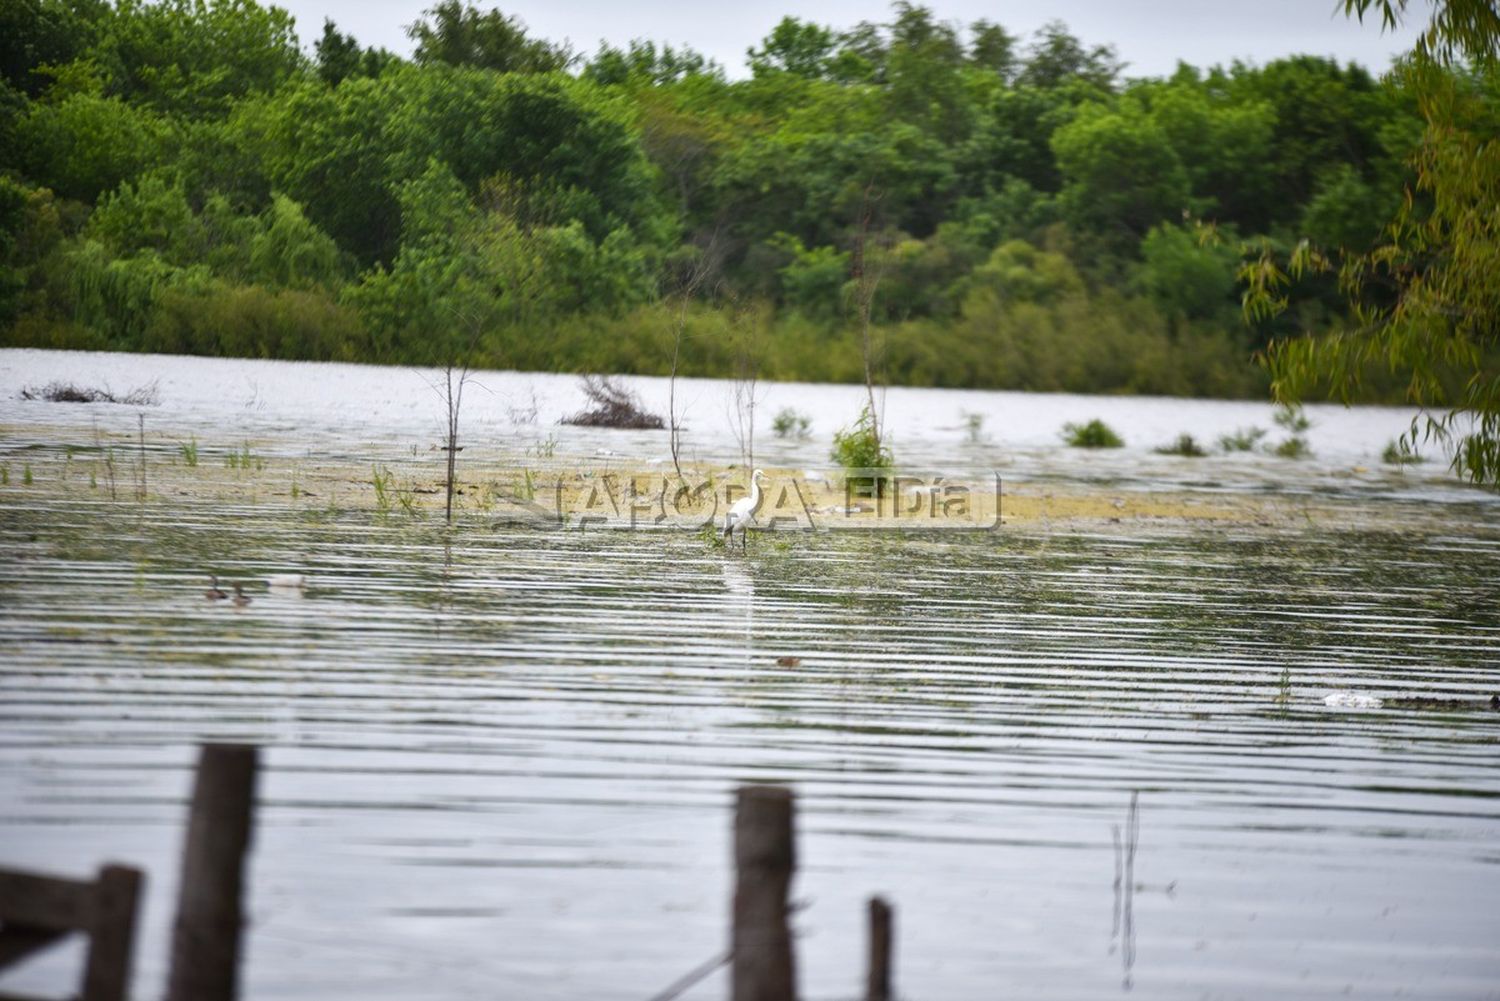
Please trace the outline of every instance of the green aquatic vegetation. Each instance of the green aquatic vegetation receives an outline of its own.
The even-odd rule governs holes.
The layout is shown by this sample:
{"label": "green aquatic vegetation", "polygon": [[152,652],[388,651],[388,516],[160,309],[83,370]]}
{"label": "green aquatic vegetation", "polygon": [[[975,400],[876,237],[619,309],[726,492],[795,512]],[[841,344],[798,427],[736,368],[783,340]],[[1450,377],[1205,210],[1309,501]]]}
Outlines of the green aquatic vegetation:
{"label": "green aquatic vegetation", "polygon": [[1084,424],[1066,423],[1062,429],[1062,437],[1069,446],[1095,449],[1102,448],[1118,448],[1124,445],[1123,439],[1100,419],[1095,418]]}
{"label": "green aquatic vegetation", "polygon": [[786,438],[806,439],[810,436],[811,418],[791,407],[786,407],[777,412],[773,417],[772,430],[777,438]]}
{"label": "green aquatic vegetation", "polygon": [[25,464],[23,467],[23,475],[22,480],[23,484],[29,486],[33,484],[34,480],[32,470],[29,464]]}
{"label": "green aquatic vegetation", "polygon": [[515,494],[517,501],[528,502],[534,500],[536,491],[536,481],[533,472],[528,469],[523,469],[520,483],[516,487]]}
{"label": "green aquatic vegetation", "polygon": [[264,458],[255,454],[247,442],[243,442],[239,450],[232,449],[226,454],[225,463],[227,468],[244,471],[248,470],[263,471],[266,464]]}
{"label": "green aquatic vegetation", "polygon": [[195,435],[190,437],[189,442],[183,442],[179,444],[179,452],[185,465],[191,468],[198,466],[199,454],[198,444]]}
{"label": "green aquatic vegetation", "polygon": [[1412,450],[1404,439],[1392,439],[1385,447],[1382,453],[1382,463],[1402,466],[1421,463],[1425,461],[1424,457]]}
{"label": "green aquatic vegetation", "polygon": [[1152,450],[1158,454],[1188,457],[1202,457],[1208,454],[1206,450],[1202,448],[1193,436],[1188,433],[1181,433],[1175,441],[1167,445],[1158,447]]}
{"label": "green aquatic vegetation", "polygon": [[8,465],[0,465],[0,485],[9,485],[9,472]]}
{"label": "green aquatic vegetation", "polygon": [[1289,459],[1300,459],[1311,455],[1311,451],[1304,438],[1294,436],[1282,441],[1272,448],[1272,453],[1278,457]]}
{"label": "green aquatic vegetation", "polygon": [[550,434],[544,438],[537,440],[534,444],[525,448],[525,454],[539,458],[548,459],[554,457],[558,442],[556,435]]}
{"label": "green aquatic vegetation", "polygon": [[1278,409],[1274,418],[1276,424],[1288,432],[1288,437],[1270,449],[1273,454],[1281,458],[1298,459],[1311,455],[1311,451],[1304,434],[1312,427],[1311,421],[1304,415],[1301,405],[1282,404]]}
{"label": "green aquatic vegetation", "polygon": [[721,529],[717,523],[710,522],[701,526],[696,534],[699,540],[711,549],[722,552],[727,546]]}
{"label": "green aquatic vegetation", "polygon": [[379,512],[384,513],[389,512],[392,508],[394,476],[388,468],[375,463],[372,467],[372,482],[375,492],[376,507]]}
{"label": "green aquatic vegetation", "polygon": [[1278,682],[1277,694],[1275,700],[1284,716],[1290,704],[1291,698],[1291,674],[1289,665],[1284,665],[1281,672]]}
{"label": "green aquatic vegetation", "polygon": [[873,412],[866,404],[853,426],[835,432],[831,457],[847,470],[871,469],[882,470],[890,468],[893,464],[892,452],[881,441]]}
{"label": "green aquatic vegetation", "polygon": [[1292,434],[1302,434],[1311,428],[1312,424],[1303,411],[1300,405],[1281,404],[1273,418],[1276,424]]}
{"label": "green aquatic vegetation", "polygon": [[891,450],[882,443],[876,418],[867,404],[853,426],[835,432],[831,457],[853,475],[849,479],[855,493],[862,496],[883,495],[889,482],[883,473],[895,466]]}
{"label": "green aquatic vegetation", "polygon": [[415,493],[409,485],[402,485],[397,482],[395,475],[389,468],[377,463],[372,466],[372,483],[376,496],[376,510],[382,514],[388,513],[398,506],[411,517],[419,517],[420,511],[416,505]]}
{"label": "green aquatic vegetation", "polygon": [[980,444],[984,439],[983,429],[986,419],[984,414],[976,412],[961,411],[966,434],[966,440],[972,444]]}
{"label": "green aquatic vegetation", "polygon": [[1221,450],[1227,453],[1252,451],[1267,432],[1264,428],[1252,427],[1237,429],[1233,432],[1220,435],[1218,439],[1218,445]]}

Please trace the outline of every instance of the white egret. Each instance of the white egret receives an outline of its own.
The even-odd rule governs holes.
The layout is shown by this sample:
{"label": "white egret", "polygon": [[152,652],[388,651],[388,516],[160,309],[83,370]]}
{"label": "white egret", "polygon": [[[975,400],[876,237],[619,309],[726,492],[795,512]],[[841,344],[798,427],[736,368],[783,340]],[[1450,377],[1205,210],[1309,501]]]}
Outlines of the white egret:
{"label": "white egret", "polygon": [[751,494],[735,503],[725,515],[724,536],[726,542],[732,546],[733,533],[740,532],[742,543],[742,551],[747,551],[747,531],[761,503],[760,480],[766,476],[761,469],[755,469],[751,478]]}

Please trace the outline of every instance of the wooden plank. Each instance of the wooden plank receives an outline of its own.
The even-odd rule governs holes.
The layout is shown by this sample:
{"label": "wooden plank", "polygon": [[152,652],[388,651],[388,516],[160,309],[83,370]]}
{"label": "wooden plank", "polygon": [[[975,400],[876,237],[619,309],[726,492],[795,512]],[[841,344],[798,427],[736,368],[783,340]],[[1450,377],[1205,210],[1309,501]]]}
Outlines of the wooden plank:
{"label": "wooden plank", "polygon": [[35,952],[48,947],[72,933],[66,930],[46,929],[8,924],[0,930],[0,970],[12,965]]}
{"label": "wooden plank", "polygon": [[143,875],[139,870],[119,865],[102,867],[95,886],[90,917],[90,939],[81,1001],[124,1001],[128,994],[132,953],[139,898]]}
{"label": "wooden plank", "polygon": [[251,842],[258,751],[253,747],[241,745],[207,745],[202,748],[191,807],[173,935],[167,1001],[234,1001],[237,995],[240,942],[243,925],[242,900],[245,858]]}
{"label": "wooden plank", "polygon": [[866,1001],[891,1001],[892,939],[892,908],[880,897],[871,897],[868,907],[869,933],[869,950],[866,995]]}
{"label": "wooden plank", "polygon": [[793,825],[793,795],[789,789],[776,786],[749,786],[738,789],[735,823],[736,886],[733,905],[731,1001],[795,1001],[795,966],[788,920],[788,893],[795,865]]}
{"label": "wooden plank", "polygon": [[0,870],[0,922],[54,930],[79,930],[86,927],[88,919],[88,903],[93,887],[91,883],[8,870]]}

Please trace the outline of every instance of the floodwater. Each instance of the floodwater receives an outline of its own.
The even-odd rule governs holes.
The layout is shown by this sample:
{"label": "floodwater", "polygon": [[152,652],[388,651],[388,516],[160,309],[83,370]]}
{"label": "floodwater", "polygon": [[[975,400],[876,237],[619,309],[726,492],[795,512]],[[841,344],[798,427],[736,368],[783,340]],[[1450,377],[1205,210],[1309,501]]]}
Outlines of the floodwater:
{"label": "floodwater", "polygon": [[[1271,419],[1264,404],[892,390],[886,407],[897,446],[935,468],[992,466],[1028,482],[1309,496],[1348,515],[1289,527],[1100,524],[945,534],[825,533],[751,542],[748,556],[728,556],[689,532],[560,531],[498,524],[468,511],[457,526],[251,491],[234,503],[175,493],[171,442],[196,436],[208,465],[247,441],[270,462],[437,463],[442,410],[420,374],[407,369],[0,351],[0,682],[0,864],[82,876],[109,859],[145,866],[149,884],[135,995],[160,996],[186,796],[199,741],[247,741],[266,747],[250,885],[245,995],[253,999],[648,999],[726,944],[732,789],[748,780],[789,783],[799,800],[798,948],[803,994],[815,1000],[859,995],[865,897],[879,892],[896,906],[897,984],[905,998],[1495,998],[1500,991],[1500,713],[1479,707],[1435,712],[1388,704],[1397,697],[1489,698],[1500,686],[1500,505],[1429,464],[1401,475],[1380,467],[1379,452],[1411,419],[1403,410],[1311,408],[1313,458],[1295,463],[1254,453],[1189,462],[1149,452],[1185,429],[1203,439]],[[570,377],[485,373],[466,399],[467,463],[500,460],[552,438],[551,462],[661,462],[664,433],[587,431],[553,425],[582,402]],[[19,389],[57,378],[124,391],[157,379],[161,405],[144,409],[155,486],[148,502],[111,498],[81,472],[94,433],[137,434],[137,408],[18,401]],[[796,466],[824,462],[830,433],[859,409],[858,387],[763,386],[757,462]],[[734,458],[722,383],[687,383],[690,453],[709,462]],[[63,993],[79,962],[76,946],[0,976],[0,990]],[[1096,416],[1122,431],[1130,447],[1103,458],[1060,447],[1057,425]],[[811,441],[771,440],[768,415],[788,404],[813,416]],[[249,584],[248,608],[203,601],[207,572]],[[1378,709],[1330,708],[1325,697],[1348,691],[1388,700]],[[267,575],[308,573],[305,594],[268,592]],[[722,971],[683,997],[723,997]],[[980,441],[970,440],[961,411],[987,415]],[[636,381],[648,403],[665,399],[662,383]]]}

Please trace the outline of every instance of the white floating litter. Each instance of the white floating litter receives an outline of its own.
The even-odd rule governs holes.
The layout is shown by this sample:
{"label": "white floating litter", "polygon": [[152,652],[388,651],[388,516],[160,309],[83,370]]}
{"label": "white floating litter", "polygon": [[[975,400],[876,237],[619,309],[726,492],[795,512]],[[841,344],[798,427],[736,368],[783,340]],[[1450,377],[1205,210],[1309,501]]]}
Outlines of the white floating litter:
{"label": "white floating litter", "polygon": [[1323,701],[1326,706],[1333,708],[1356,709],[1375,709],[1382,707],[1382,702],[1379,698],[1365,694],[1353,692],[1336,692],[1325,697]]}

